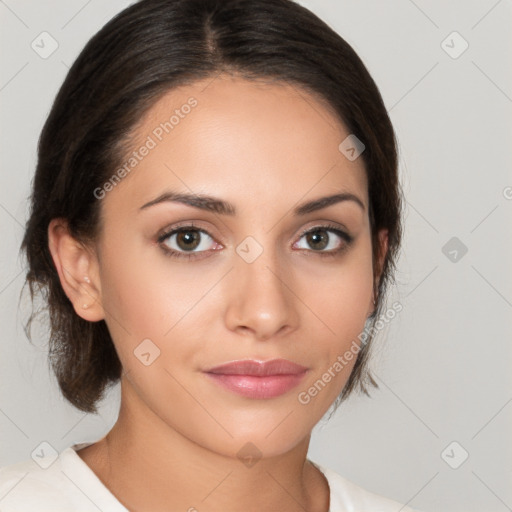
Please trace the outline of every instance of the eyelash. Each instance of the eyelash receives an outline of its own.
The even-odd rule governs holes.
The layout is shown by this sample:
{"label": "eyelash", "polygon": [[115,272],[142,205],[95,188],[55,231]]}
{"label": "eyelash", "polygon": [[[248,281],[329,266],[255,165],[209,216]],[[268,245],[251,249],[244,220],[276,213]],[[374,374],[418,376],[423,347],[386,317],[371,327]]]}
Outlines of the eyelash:
{"label": "eyelash", "polygon": [[[177,259],[184,258],[188,260],[202,258],[200,254],[208,251],[193,252],[187,253],[168,248],[163,242],[173,235],[181,232],[192,231],[197,231],[207,235],[213,239],[213,237],[206,231],[196,226],[190,222],[185,225],[179,226],[175,226],[158,237],[157,241],[166,256]],[[331,224],[325,224],[316,226],[303,230],[299,236],[299,240],[304,236],[309,233],[322,230],[329,231],[334,233],[345,241],[344,245],[338,249],[327,251],[318,251],[310,250],[315,254],[317,254],[321,257],[336,257],[346,250],[352,244],[353,237]]]}

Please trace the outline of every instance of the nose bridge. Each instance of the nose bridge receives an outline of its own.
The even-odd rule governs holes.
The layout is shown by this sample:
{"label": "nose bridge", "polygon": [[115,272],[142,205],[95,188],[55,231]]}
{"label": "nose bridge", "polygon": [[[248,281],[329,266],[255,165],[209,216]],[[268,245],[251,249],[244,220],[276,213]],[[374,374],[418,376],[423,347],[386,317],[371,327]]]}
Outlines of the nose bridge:
{"label": "nose bridge", "polygon": [[290,273],[282,270],[286,268],[275,246],[270,242],[271,236],[267,236],[265,243],[261,243],[253,237],[247,237],[236,248],[234,256],[234,268],[232,273],[233,285],[233,292],[227,312],[227,322],[230,328],[235,330],[241,328],[250,329],[257,338],[269,338],[285,327],[294,327],[297,319],[293,301],[293,296],[289,289],[291,283],[286,282],[290,279]]}

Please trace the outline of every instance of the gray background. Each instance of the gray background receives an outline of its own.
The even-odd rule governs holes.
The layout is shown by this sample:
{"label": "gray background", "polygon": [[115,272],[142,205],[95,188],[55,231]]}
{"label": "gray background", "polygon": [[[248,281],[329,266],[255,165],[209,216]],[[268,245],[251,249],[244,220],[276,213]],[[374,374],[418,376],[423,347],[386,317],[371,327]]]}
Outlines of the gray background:
{"label": "gray background", "polygon": [[[390,301],[399,300],[404,308],[386,327],[375,348],[373,363],[380,387],[370,398],[355,395],[328,423],[324,418],[315,429],[309,454],[312,459],[335,470],[368,489],[427,511],[501,512],[512,509],[511,447],[512,405],[511,367],[512,249],[512,176],[511,172],[512,112],[512,8],[510,0],[451,1],[401,0],[304,0],[300,1],[335,28],[358,52],[379,86],[398,135],[401,154],[401,178],[407,200],[404,247]],[[2,109],[0,140],[1,167],[0,178],[0,321],[1,327],[0,466],[27,459],[43,440],[59,451],[74,443],[98,439],[108,431],[117,417],[119,389],[115,387],[102,405],[100,416],[85,415],[65,403],[47,366],[44,325],[34,330],[35,348],[27,342],[21,325],[28,312],[27,300],[17,307],[24,276],[18,250],[26,217],[30,181],[34,171],[37,139],[54,97],[68,69],[87,40],[115,14],[131,2],[119,0],[54,0],[50,1],[0,0],[0,98]],[[33,40],[40,45],[43,30],[59,43],[55,53],[44,59],[30,47]],[[44,49],[51,50],[51,39],[45,39]],[[460,56],[464,39],[470,46]]]}

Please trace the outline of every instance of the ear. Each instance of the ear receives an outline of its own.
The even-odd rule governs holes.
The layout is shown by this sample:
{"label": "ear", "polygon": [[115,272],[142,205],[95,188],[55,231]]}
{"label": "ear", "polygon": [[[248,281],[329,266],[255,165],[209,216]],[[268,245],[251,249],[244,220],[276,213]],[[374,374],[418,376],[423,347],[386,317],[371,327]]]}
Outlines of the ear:
{"label": "ear", "polygon": [[374,266],[374,284],[372,296],[369,307],[369,315],[371,315],[375,309],[375,303],[377,299],[377,293],[378,287],[382,273],[385,259],[388,251],[388,229],[381,229],[378,234],[378,257],[376,262]]}
{"label": "ear", "polygon": [[379,282],[381,277],[385,259],[388,251],[388,229],[381,229],[378,234],[379,242],[379,255],[377,265],[377,271],[375,277],[376,283],[376,287]]}
{"label": "ear", "polygon": [[100,287],[98,260],[94,251],[79,242],[69,233],[67,220],[59,218],[51,220],[48,227],[48,233],[49,249],[60,279],[61,285],[65,293],[73,305],[76,312],[81,318],[93,322],[104,319],[104,312],[101,301],[101,285]]}

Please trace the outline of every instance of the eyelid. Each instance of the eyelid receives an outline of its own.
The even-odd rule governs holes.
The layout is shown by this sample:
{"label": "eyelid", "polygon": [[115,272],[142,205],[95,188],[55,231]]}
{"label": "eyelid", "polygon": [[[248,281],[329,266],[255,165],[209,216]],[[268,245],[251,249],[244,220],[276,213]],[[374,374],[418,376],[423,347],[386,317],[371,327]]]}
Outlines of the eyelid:
{"label": "eyelid", "polygon": [[158,242],[168,237],[175,232],[183,228],[193,228],[190,230],[196,230],[206,234],[212,238],[214,238],[207,229],[200,226],[193,221],[183,221],[173,224],[162,229],[157,233],[156,238]]}
{"label": "eyelid", "polygon": [[313,230],[318,229],[324,229],[329,230],[340,231],[349,236],[350,230],[344,225],[338,222],[331,221],[325,220],[318,220],[316,221],[312,221],[308,227],[303,228],[301,232],[300,232],[298,236],[301,237],[305,234]]}

